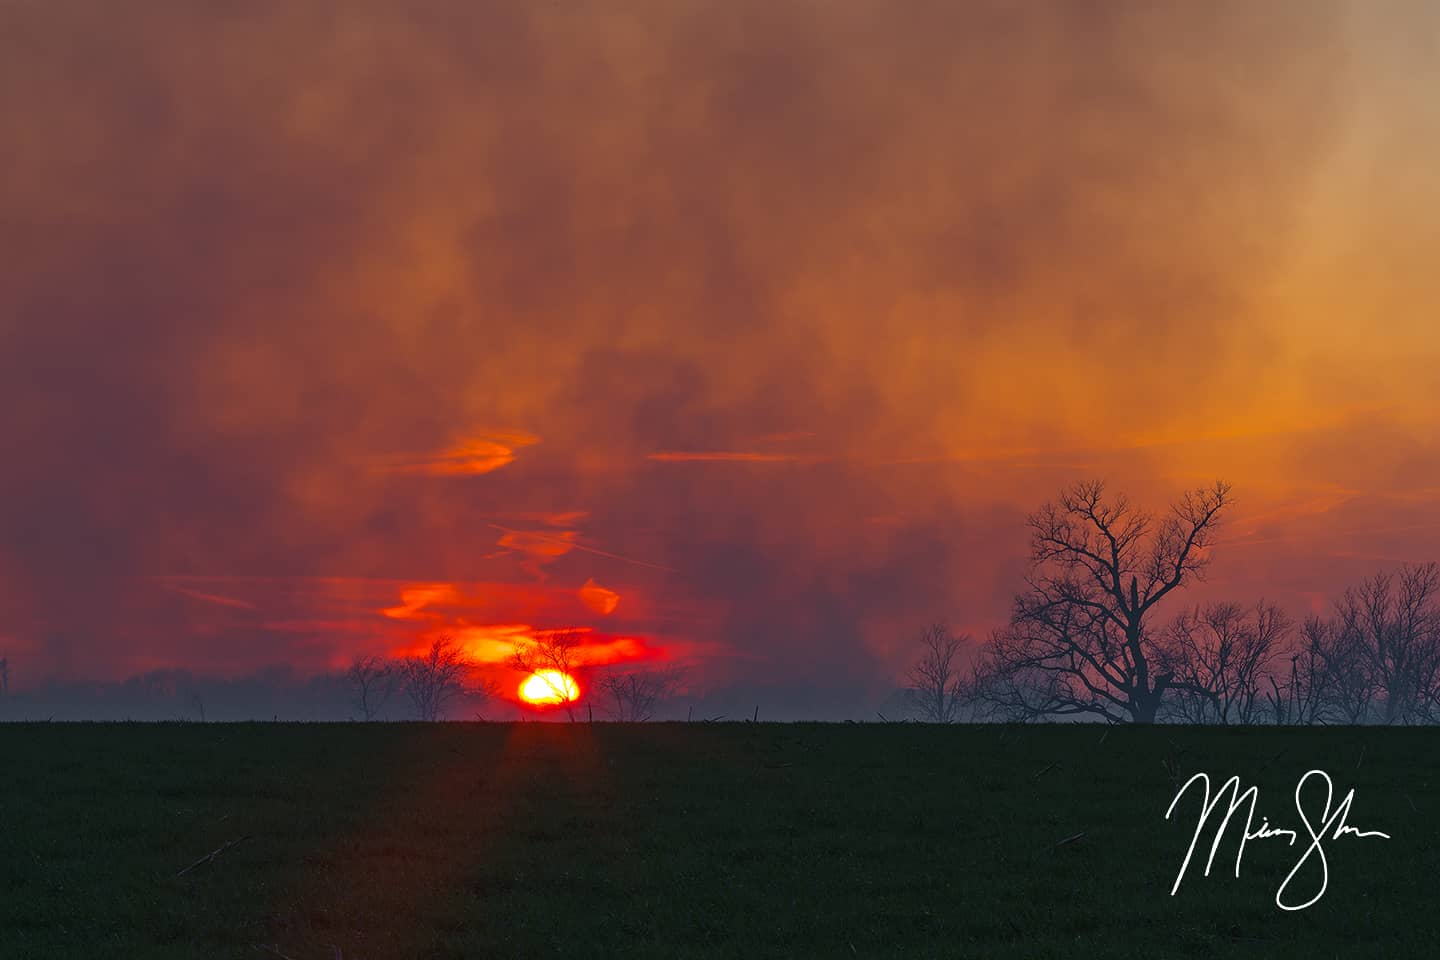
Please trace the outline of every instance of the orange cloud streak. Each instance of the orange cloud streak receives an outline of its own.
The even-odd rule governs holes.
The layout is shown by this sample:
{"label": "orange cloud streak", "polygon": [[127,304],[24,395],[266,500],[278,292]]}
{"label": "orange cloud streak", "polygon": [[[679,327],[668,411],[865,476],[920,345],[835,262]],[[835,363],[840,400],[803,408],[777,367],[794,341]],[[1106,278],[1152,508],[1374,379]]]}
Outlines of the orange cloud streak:
{"label": "orange cloud streak", "polygon": [[[501,546],[549,557],[560,556],[572,549],[649,568],[675,573],[674,568],[624,556],[574,542],[576,531],[563,531],[557,534],[516,530],[491,523],[491,527],[505,534],[498,542]],[[547,542],[563,548],[547,554],[537,545]]]}
{"label": "orange cloud streak", "polygon": [[591,577],[578,591],[579,598],[589,607],[602,615],[608,615],[614,612],[620,600],[620,595],[616,592],[600,586]]}
{"label": "orange cloud streak", "polygon": [[434,612],[422,613],[423,608],[433,603],[444,601],[454,601],[459,599],[454,586],[447,584],[436,584],[432,585],[419,585],[401,590],[401,604],[381,611],[387,617],[404,620],[415,619],[433,619],[440,615]]}
{"label": "orange cloud streak", "polygon": [[386,472],[434,476],[457,476],[486,474],[514,462],[516,448],[539,443],[539,437],[524,433],[500,433],[465,440],[438,454],[413,457],[404,455],[393,458],[380,468]]}

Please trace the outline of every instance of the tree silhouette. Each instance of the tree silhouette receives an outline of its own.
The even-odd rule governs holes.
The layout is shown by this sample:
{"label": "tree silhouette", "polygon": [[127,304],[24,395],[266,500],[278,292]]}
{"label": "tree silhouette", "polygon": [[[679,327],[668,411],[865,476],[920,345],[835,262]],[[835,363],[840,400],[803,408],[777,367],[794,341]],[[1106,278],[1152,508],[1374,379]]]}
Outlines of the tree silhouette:
{"label": "tree silhouette", "polygon": [[395,668],[383,658],[371,655],[357,658],[346,671],[346,678],[351,687],[353,705],[358,709],[364,721],[372,721],[394,692],[398,678]]}
{"label": "tree silhouette", "polygon": [[681,673],[673,668],[647,671],[609,673],[598,679],[597,686],[605,695],[601,708],[614,720],[626,722],[642,722],[651,719],[656,708],[675,693],[681,680]]}
{"label": "tree silhouette", "polygon": [[414,705],[418,718],[424,721],[434,721],[439,719],[450,701],[463,694],[482,696],[493,695],[493,685],[486,683],[467,686],[465,679],[474,666],[473,662],[459,647],[451,637],[443,636],[434,640],[426,654],[405,658],[401,663],[401,686]]}
{"label": "tree silhouette", "polygon": [[1031,551],[1026,590],[1016,597],[1009,626],[995,633],[975,671],[976,694],[991,710],[1015,719],[1089,714],[1114,722],[1152,723],[1176,675],[1163,643],[1152,625],[1159,604],[1188,581],[1202,577],[1208,560],[1206,553],[1225,508],[1231,503],[1230,486],[1223,482],[1183,494],[1159,519],[1132,507],[1123,495],[1107,499],[1102,481],[1077,483],[1030,517]]}
{"label": "tree silhouette", "polygon": [[515,642],[512,655],[512,666],[523,674],[540,674],[552,691],[558,703],[563,703],[571,722],[575,720],[573,705],[577,699],[564,683],[550,678],[549,671],[568,677],[578,685],[584,664],[581,654],[584,633],[578,630],[566,629],[537,632],[533,637],[522,637]]}
{"label": "tree silhouette", "polygon": [[907,674],[906,684],[912,709],[926,722],[939,723],[951,723],[959,719],[959,712],[965,693],[965,684],[959,668],[958,654],[969,638],[952,634],[944,623],[935,623],[925,629],[921,637],[922,655]]}
{"label": "tree silhouette", "polygon": [[1422,717],[1433,695],[1440,666],[1440,566],[1430,563],[1418,566],[1403,566],[1397,577],[1381,572],[1346,592],[1336,605],[1337,629],[1358,658],[1361,673],[1369,688],[1369,700],[1378,711],[1377,719],[1384,724],[1413,723]]}
{"label": "tree silhouette", "polygon": [[1259,722],[1265,714],[1265,688],[1271,663],[1280,655],[1293,626],[1278,606],[1262,601],[1247,610],[1234,602],[1217,602],[1182,613],[1169,630],[1169,662],[1174,670],[1175,711],[1181,719],[1194,723],[1247,724]]}

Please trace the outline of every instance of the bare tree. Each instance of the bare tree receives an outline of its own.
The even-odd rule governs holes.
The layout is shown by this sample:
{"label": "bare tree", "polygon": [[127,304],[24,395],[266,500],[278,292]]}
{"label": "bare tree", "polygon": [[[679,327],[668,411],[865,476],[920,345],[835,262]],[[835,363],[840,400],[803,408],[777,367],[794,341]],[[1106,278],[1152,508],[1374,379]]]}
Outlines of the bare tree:
{"label": "bare tree", "polygon": [[424,721],[438,720],[451,700],[465,694],[487,696],[494,692],[490,684],[466,685],[466,679],[474,664],[451,637],[443,636],[433,641],[428,652],[424,655],[405,658],[400,664],[401,686],[412,702],[419,718]]}
{"label": "bare tree", "polygon": [[1077,483],[1029,518],[1031,555],[1026,591],[1016,597],[1009,626],[992,637],[977,670],[977,695],[985,699],[992,711],[1029,718],[1089,714],[1114,722],[1152,723],[1175,677],[1162,640],[1151,627],[1157,606],[1182,585],[1202,577],[1221,514],[1231,504],[1230,486],[1222,482],[1183,494],[1159,519],[1133,508],[1123,495],[1107,499],[1102,482]]}
{"label": "bare tree", "polygon": [[1362,724],[1370,718],[1375,702],[1375,686],[1365,662],[1365,649],[1357,632],[1343,628],[1339,620],[1316,620],[1310,627],[1309,638],[1325,665],[1325,698],[1320,716],[1322,723]]}
{"label": "bare tree", "polygon": [[581,671],[585,665],[581,653],[585,633],[572,629],[537,632],[533,637],[523,637],[515,642],[512,657],[512,666],[520,672],[540,676],[553,692],[556,702],[563,704],[571,721],[575,721],[574,708],[576,693],[565,681],[566,677],[578,686]]}
{"label": "bare tree", "polygon": [[392,695],[400,678],[394,666],[382,657],[372,655],[356,658],[345,674],[351,687],[352,703],[360,713],[364,721],[372,721]]}
{"label": "bare tree", "polygon": [[1169,660],[1175,670],[1173,703],[1179,716],[1190,723],[1251,724],[1262,719],[1263,689],[1271,662],[1278,656],[1293,625],[1279,607],[1261,601],[1248,610],[1235,603],[1219,602],[1181,613],[1169,630]]}
{"label": "bare tree", "polygon": [[1306,619],[1298,642],[1290,654],[1288,677],[1272,671],[1266,680],[1271,689],[1266,695],[1274,724],[1311,725],[1327,721],[1339,680],[1338,668],[1344,668],[1337,659],[1329,624],[1314,616]]}
{"label": "bare tree", "polygon": [[920,658],[911,668],[906,678],[906,686],[912,708],[924,722],[939,723],[952,723],[959,719],[959,712],[965,693],[965,683],[959,667],[958,658],[960,651],[969,641],[969,636],[954,636],[945,623],[935,623],[924,629],[920,639],[922,650]]}
{"label": "bare tree", "polygon": [[1291,660],[1288,679],[1271,678],[1269,699],[1278,722],[1359,724],[1374,721],[1388,724],[1426,722],[1436,719],[1435,703],[1440,692],[1440,565],[1403,566],[1398,575],[1380,573],[1345,591],[1329,617],[1312,616],[1306,620]]}
{"label": "bare tree", "polygon": [[1346,592],[1335,606],[1338,628],[1348,649],[1358,656],[1369,684],[1368,699],[1375,703],[1377,719],[1386,724],[1413,723],[1420,719],[1429,700],[1440,665],[1440,566],[1429,564],[1402,567],[1398,577],[1381,572]]}
{"label": "bare tree", "polygon": [[609,673],[598,679],[597,686],[605,695],[601,708],[614,720],[625,722],[643,722],[651,719],[656,708],[674,695],[683,677],[679,670],[672,668],[630,672]]}
{"label": "bare tree", "polygon": [[977,718],[1012,723],[1020,723],[1041,720],[1065,707],[1064,686],[1058,674],[1011,657],[1001,649],[1012,639],[1009,630],[1000,630],[992,633],[979,658],[973,664],[967,690]]}
{"label": "bare tree", "polygon": [[1306,675],[1304,679],[1313,700],[1318,700],[1318,708],[1311,722],[1357,724],[1365,722],[1371,716],[1375,695],[1375,688],[1359,633],[1345,629],[1339,619],[1307,618],[1304,633]]}

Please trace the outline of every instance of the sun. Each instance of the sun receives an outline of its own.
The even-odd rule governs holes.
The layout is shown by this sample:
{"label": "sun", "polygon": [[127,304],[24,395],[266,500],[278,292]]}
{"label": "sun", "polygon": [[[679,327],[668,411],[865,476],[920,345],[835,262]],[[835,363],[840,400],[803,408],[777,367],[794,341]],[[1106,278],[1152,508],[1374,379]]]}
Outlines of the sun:
{"label": "sun", "polygon": [[519,688],[519,696],[528,703],[539,705],[550,705],[571,702],[578,699],[580,692],[578,684],[571,676],[561,671],[548,669],[534,672],[522,682]]}

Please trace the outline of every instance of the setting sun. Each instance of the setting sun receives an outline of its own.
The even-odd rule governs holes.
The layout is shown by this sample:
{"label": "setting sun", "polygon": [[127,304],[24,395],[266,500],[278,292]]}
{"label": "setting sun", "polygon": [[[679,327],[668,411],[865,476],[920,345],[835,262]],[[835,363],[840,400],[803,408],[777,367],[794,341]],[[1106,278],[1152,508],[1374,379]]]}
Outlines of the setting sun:
{"label": "setting sun", "polygon": [[532,674],[523,681],[519,689],[519,696],[528,703],[539,705],[552,705],[576,700],[580,693],[578,684],[569,674],[556,670],[540,670]]}

